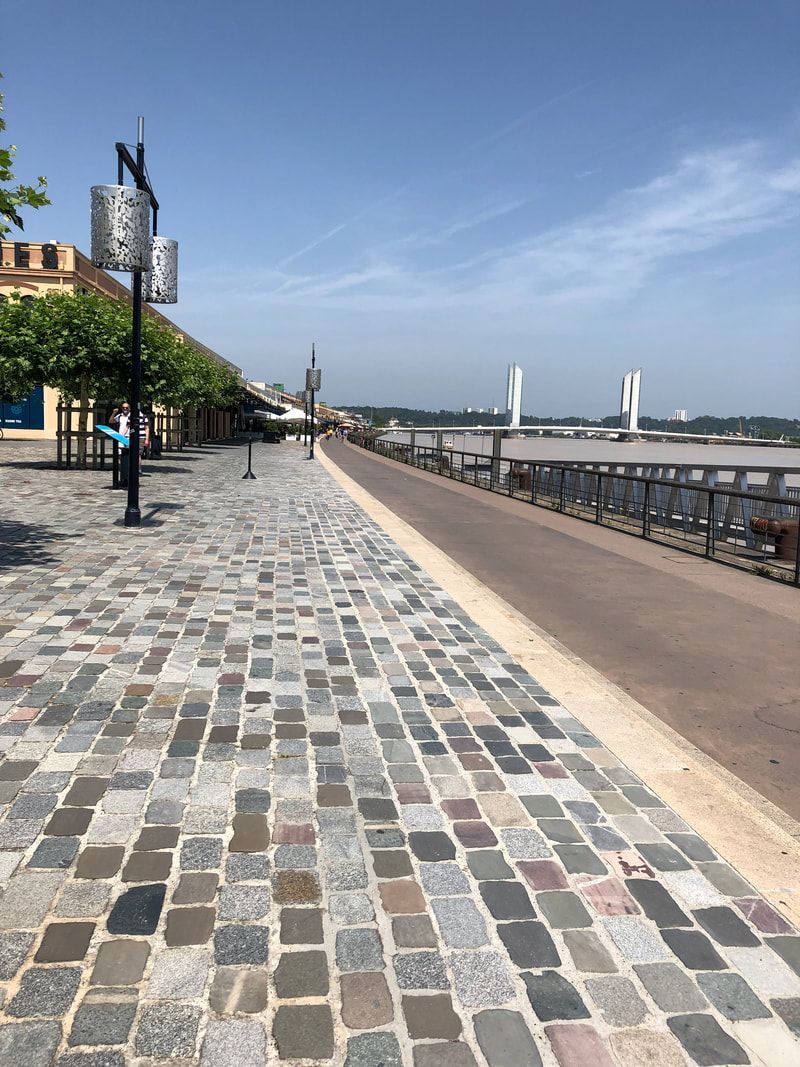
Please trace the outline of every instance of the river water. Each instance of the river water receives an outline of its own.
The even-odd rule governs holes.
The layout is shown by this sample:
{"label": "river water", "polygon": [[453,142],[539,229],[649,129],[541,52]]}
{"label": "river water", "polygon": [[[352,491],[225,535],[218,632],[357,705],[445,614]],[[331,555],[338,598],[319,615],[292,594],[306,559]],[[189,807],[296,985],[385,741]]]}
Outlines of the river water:
{"label": "river water", "polygon": [[[518,438],[508,437],[503,439],[502,456],[534,462],[539,461],[586,464],[677,465],[692,466],[696,469],[713,468],[723,471],[742,469],[754,472],[787,471],[787,485],[800,486],[800,448],[741,444],[704,444],[697,442],[676,442],[645,439],[634,441],[611,441],[603,438],[581,439],[542,436]],[[490,456],[492,451],[491,435],[444,433],[444,442],[452,444],[453,450]],[[435,434],[417,432],[416,445],[435,444]],[[409,442],[408,431],[385,435],[390,439]],[[768,475],[764,472],[761,477],[753,477],[754,484],[765,480]]]}

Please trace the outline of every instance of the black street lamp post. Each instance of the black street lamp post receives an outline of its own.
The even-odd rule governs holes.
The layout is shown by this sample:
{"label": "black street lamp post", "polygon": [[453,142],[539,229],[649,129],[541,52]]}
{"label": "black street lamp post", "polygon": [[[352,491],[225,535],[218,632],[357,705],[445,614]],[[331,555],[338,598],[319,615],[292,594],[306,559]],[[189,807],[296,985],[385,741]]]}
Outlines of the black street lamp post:
{"label": "black street lamp post", "polygon": [[[128,495],[124,521],[126,527],[139,526],[141,521],[139,502],[140,474],[140,446],[139,442],[140,420],[141,364],[142,271],[134,271],[132,275],[132,348],[130,405],[131,411],[128,487]],[[116,143],[118,159],[118,184],[123,185],[123,167],[126,166],[134,178],[136,188],[148,192],[152,209],[153,233],[157,233],[157,220],[158,204],[147,181],[144,169],[143,117],[138,122],[136,157],[135,164],[125,144]]]}
{"label": "black street lamp post", "polygon": [[[146,300],[151,303],[175,303],[177,299],[177,242],[158,236],[157,227],[159,205],[149,181],[145,167],[144,120],[140,115],[138,119],[136,153],[135,160],[125,143],[116,142],[118,186],[97,186],[92,188],[92,261],[95,266],[132,273],[132,322],[128,492],[124,523],[126,527],[138,527],[142,521],[139,503],[140,469],[141,347],[141,331],[144,278],[146,274]],[[123,184],[125,169],[133,177],[136,194]],[[152,210],[152,231],[150,225],[150,210]]]}

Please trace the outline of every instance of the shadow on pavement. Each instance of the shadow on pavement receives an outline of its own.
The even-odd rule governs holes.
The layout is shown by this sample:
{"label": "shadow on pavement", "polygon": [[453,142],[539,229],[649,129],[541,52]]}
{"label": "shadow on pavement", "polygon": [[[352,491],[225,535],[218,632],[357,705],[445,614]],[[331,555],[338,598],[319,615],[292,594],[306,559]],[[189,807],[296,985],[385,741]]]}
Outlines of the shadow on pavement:
{"label": "shadow on pavement", "polygon": [[[59,469],[55,460],[12,460],[0,459],[0,467],[17,468],[35,470],[55,470]],[[83,473],[83,469],[73,467],[68,470],[75,471],[79,470]]]}
{"label": "shadow on pavement", "polygon": [[56,542],[67,540],[69,536],[41,526],[34,526],[24,523],[0,519],[0,571],[8,568],[50,564],[61,562],[60,557],[51,551]]}
{"label": "shadow on pavement", "polygon": [[142,523],[148,525],[159,525],[162,523],[153,521],[156,515],[160,512],[170,512],[182,510],[186,506],[182,503],[172,502],[173,503],[165,502],[154,505],[149,511],[142,514]]}

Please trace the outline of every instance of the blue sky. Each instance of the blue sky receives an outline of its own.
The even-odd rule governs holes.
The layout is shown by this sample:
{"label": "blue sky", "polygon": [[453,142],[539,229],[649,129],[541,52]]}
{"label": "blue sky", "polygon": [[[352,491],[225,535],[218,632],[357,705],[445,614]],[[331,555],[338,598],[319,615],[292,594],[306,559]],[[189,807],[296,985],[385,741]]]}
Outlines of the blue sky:
{"label": "blue sky", "polygon": [[547,2],[540,0],[378,0],[280,3],[237,0],[148,0],[124,9],[91,0],[69,5],[47,1],[14,9],[14,48],[3,61],[9,139],[18,145],[18,177],[46,173],[54,206],[27,216],[27,237],[88,245],[88,187],[115,178],[114,141],[135,139],[136,114],[145,114],[149,170],[162,206],[159,230],[181,244],[180,302],[173,310],[175,321],[242,366],[249,377],[300,386],[312,339],[317,345],[328,401],[440,407],[502,405],[506,363],[513,359],[526,370],[523,409],[531,413],[602,415],[616,410],[622,373],[642,365],[644,413],[800,414],[800,226],[800,6],[787,0]]}

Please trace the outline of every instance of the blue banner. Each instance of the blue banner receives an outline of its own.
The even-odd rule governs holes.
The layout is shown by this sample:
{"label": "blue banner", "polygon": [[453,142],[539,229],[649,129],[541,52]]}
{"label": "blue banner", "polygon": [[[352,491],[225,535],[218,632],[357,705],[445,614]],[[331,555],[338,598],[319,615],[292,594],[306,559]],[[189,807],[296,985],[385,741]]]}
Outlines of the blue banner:
{"label": "blue banner", "polygon": [[0,426],[9,429],[32,430],[44,430],[44,395],[43,386],[37,386],[28,396],[12,403],[0,403]]}

